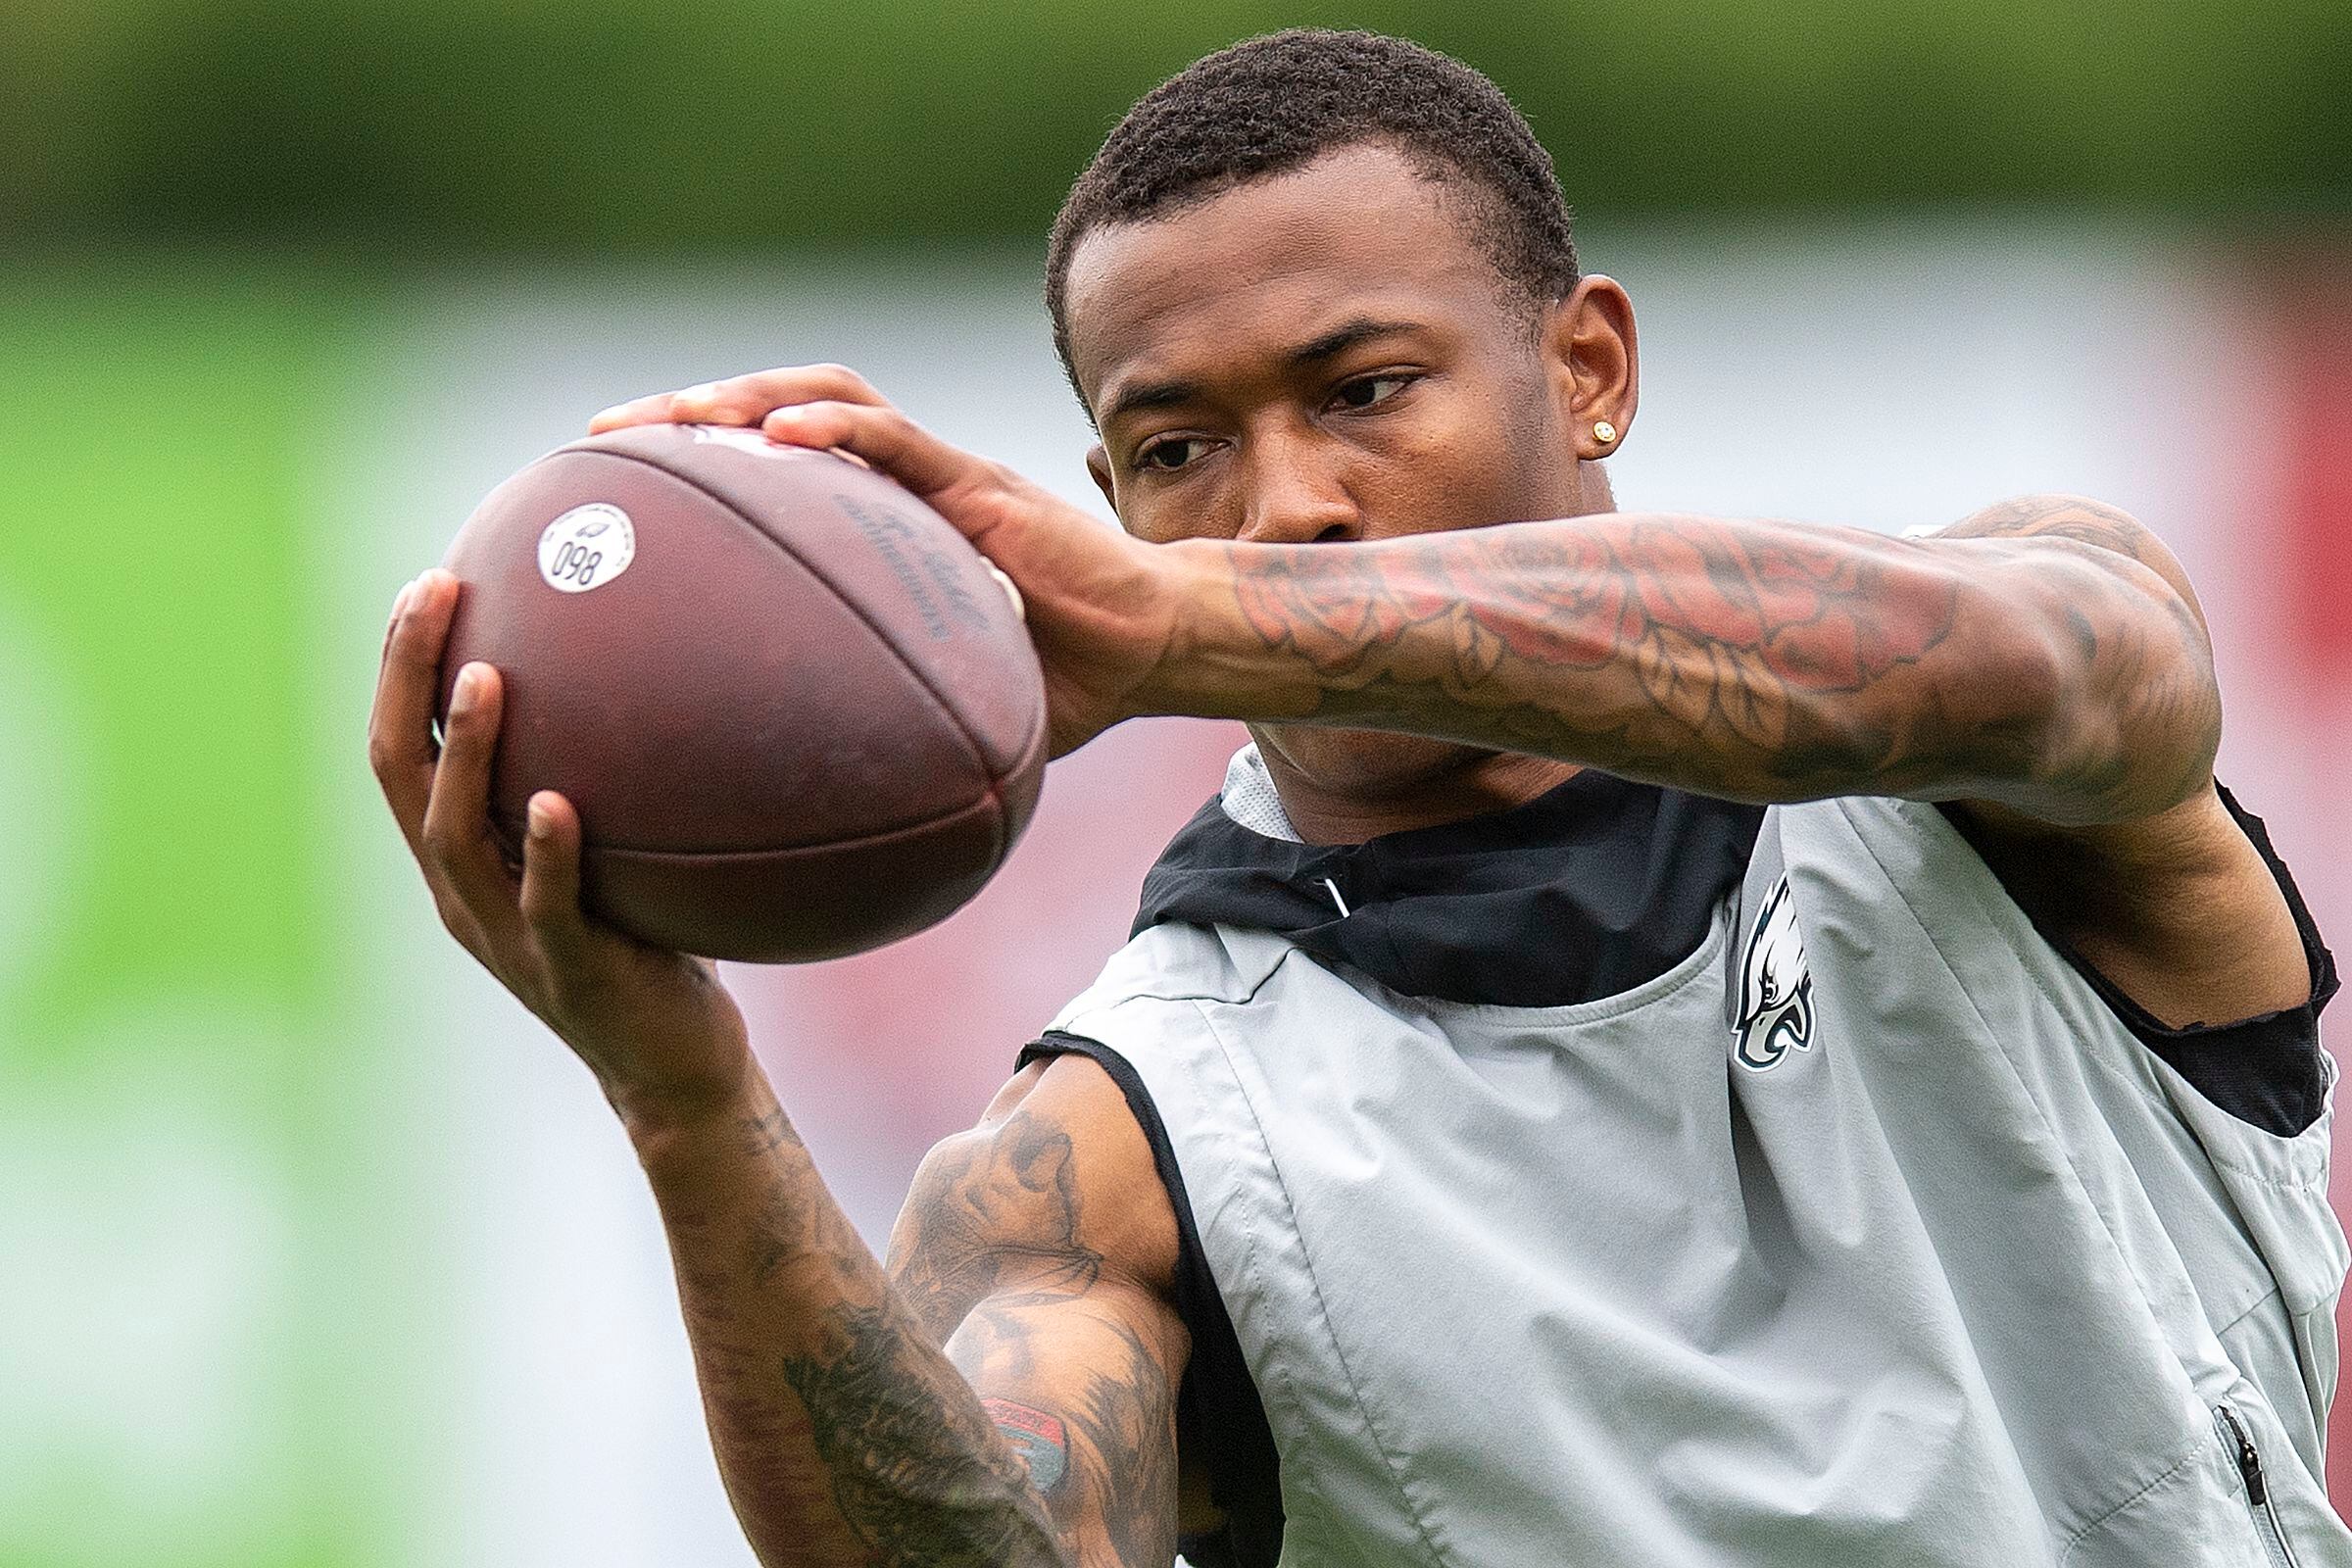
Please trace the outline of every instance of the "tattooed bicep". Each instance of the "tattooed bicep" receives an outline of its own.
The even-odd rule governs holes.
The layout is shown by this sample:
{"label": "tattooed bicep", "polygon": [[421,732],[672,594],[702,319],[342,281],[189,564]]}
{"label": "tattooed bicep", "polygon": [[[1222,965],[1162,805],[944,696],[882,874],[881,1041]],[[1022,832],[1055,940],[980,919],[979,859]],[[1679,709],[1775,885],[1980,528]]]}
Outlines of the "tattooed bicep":
{"label": "tattooed bicep", "polygon": [[1173,1558],[1178,1512],[1175,1407],[1190,1341],[1169,1304],[1130,1286],[1111,1282],[1084,1296],[1039,1297],[1014,1293],[982,1302],[950,1342],[949,1354],[972,1384],[1000,1437],[1020,1460],[1079,1563],[1162,1568]]}
{"label": "tattooed bicep", "polygon": [[1041,1494],[1052,1497],[1068,1472],[1068,1443],[1066,1425],[1057,1415],[1007,1399],[989,1397],[981,1401],[997,1431],[1026,1467],[1031,1483]]}
{"label": "tattooed bicep", "polygon": [[2123,509],[2083,497],[2064,494],[2036,494],[2001,502],[1937,532],[1936,537],[1951,539],[2041,539],[2062,540],[2129,559],[2158,575],[2201,623],[2202,617],[2190,580],[2179,560],[2154,532]]}
{"label": "tattooed bicep", "polygon": [[1984,509],[1939,531],[1941,537],[2018,537],[2062,536],[2137,557],[2149,535],[2144,526],[2123,510],[2087,498],[2061,494],[2035,494],[2013,498]]}
{"label": "tattooed bicep", "polygon": [[944,1342],[979,1301],[1014,1284],[1036,1291],[1084,1292],[1100,1277],[1103,1258],[1081,1235],[1081,1202],[1073,1142],[1066,1131],[1023,1105],[1000,1125],[957,1135],[938,1146],[925,1160],[893,1233],[888,1269],[909,1306],[936,1341]]}
{"label": "tattooed bicep", "polygon": [[924,1159],[893,1234],[887,1267],[904,1298],[936,1342],[944,1343],[982,1300],[1013,1294],[1035,1297],[1083,1296],[1107,1278],[1153,1286],[1173,1278],[1175,1220],[1147,1145],[1117,1088],[1092,1060],[1064,1057],[1001,1095],[980,1126],[946,1140]]}

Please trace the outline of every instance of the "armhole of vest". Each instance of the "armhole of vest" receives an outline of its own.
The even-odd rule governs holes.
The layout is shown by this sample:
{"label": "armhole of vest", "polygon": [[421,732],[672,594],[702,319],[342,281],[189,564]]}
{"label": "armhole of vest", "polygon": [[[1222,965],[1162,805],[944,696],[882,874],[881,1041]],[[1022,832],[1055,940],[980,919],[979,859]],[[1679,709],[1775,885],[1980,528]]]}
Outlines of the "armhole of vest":
{"label": "armhole of vest", "polygon": [[1021,1050],[1016,1068],[1067,1054],[1097,1061],[1118,1087],[1148,1143],[1177,1222],[1180,1249],[1175,1288],[1175,1304],[1192,1346],[1178,1395],[1179,1454],[1197,1455],[1205,1470],[1212,1498],[1224,1515],[1223,1524],[1211,1535],[1186,1537],[1181,1544],[1184,1558],[1196,1568],[1273,1568],[1281,1552],[1283,1517],[1278,1455],[1260,1396],[1247,1366],[1227,1309],[1207,1262],[1171,1141],[1149,1090],[1132,1064],[1110,1046],[1084,1036],[1052,1029]]}
{"label": "armhole of vest", "polygon": [[2272,843],[2264,823],[2216,781],[2219,799],[2253,846],[2281,892],[2295,923],[2313,981],[2309,999],[2294,1007],[2218,1024],[2172,1028],[2162,1023],[2119,988],[2031,909],[2023,909],[2035,931],[2085,982],[2132,1035],[2215,1105],[2255,1128],[2284,1138],[2307,1130],[2325,1110],[2330,1076],[2318,1034],[2318,1017],[2340,986],[2335,963],[2287,866]]}

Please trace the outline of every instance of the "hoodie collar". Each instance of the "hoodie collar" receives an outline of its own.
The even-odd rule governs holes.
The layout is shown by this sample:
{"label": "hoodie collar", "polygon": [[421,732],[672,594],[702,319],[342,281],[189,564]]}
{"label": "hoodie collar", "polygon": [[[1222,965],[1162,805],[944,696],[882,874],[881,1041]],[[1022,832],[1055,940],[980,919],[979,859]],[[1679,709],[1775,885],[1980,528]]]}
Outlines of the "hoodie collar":
{"label": "hoodie collar", "polygon": [[1298,841],[1253,745],[1229,763],[1225,788],[1176,837],[1147,877],[1135,930],[1169,922],[1246,927],[1280,935],[1326,963],[1351,967],[1402,995],[1465,1003],[1544,1007],[1592,1001],[1637,987],[1673,967],[1706,940],[1716,906],[1739,885],[1764,809],[1585,771],[1519,808],[1379,837],[1358,845],[1313,846]]}

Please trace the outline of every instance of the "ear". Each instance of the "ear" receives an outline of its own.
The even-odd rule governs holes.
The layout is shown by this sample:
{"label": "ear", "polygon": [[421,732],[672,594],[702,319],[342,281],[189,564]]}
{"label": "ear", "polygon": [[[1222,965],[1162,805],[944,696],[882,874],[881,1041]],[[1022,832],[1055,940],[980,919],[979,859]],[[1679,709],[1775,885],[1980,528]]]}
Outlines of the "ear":
{"label": "ear", "polygon": [[1089,449],[1086,458],[1087,468],[1115,515],[1118,508],[1111,468],[1104,446],[1098,442]]}
{"label": "ear", "polygon": [[[1552,307],[1545,323],[1544,347],[1556,405],[1572,448],[1580,459],[1591,461],[1608,457],[1623,446],[1638,405],[1638,348],[1633,307],[1623,287],[1606,275],[1591,274],[1581,279],[1568,297]],[[1612,426],[1615,438],[1605,441],[1595,434],[1596,424]]]}

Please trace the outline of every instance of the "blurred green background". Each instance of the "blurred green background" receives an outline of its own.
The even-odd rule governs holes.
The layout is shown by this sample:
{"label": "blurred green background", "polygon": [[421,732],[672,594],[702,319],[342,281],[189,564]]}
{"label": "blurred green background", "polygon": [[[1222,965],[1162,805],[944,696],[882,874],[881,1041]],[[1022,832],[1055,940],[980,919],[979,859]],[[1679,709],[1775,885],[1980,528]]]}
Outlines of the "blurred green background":
{"label": "blurred green background", "polygon": [[[1132,98],[1201,52],[1280,24],[1350,24],[1405,33],[1468,59],[1509,89],[1556,155],[1593,260],[1650,264],[1699,330],[1645,323],[1692,386],[1774,311],[1752,278],[1830,274],[1904,318],[1973,275],[1997,279],[1949,330],[2014,358],[2012,284],[2040,323],[2080,318],[2068,278],[2102,274],[2099,349],[2158,392],[2225,342],[2240,381],[2300,387],[2264,425],[2305,445],[2194,472],[2270,531],[2193,535],[2248,627],[2302,585],[2303,641],[2239,646],[2240,707],[2288,825],[2340,819],[2341,787],[2281,759],[2341,742],[2343,496],[2312,453],[2346,428],[2326,361],[2295,357],[2300,322],[2352,320],[2352,7],[2334,0],[2241,5],[1696,0],[1651,5],[1117,5],[417,0],[0,0],[0,1568],[738,1560],[699,1440],[657,1245],[621,1148],[579,1079],[440,938],[359,769],[366,686],[384,606],[485,486],[618,396],[784,358],[891,359],[919,415],[1081,495],[1078,424],[1055,383],[1033,292],[1044,228],[1068,181]],[[967,1007],[887,1097],[822,1049],[856,1032],[803,977],[743,977],[836,1137],[859,1222],[877,1225],[922,1143],[967,1118],[1021,1030],[1118,938],[1117,887],[1007,997]],[[1935,469],[1955,408],[1923,409],[1898,442],[1928,519],[1991,497],[1945,493],[2096,462],[2131,466],[2134,441],[2167,424],[2122,394],[2078,440],[2064,399],[2021,387],[2006,466]],[[1905,473],[1854,489],[1724,498],[1725,508],[1850,508],[1860,522]],[[1071,763],[1062,820],[1130,801],[1142,751],[1122,777]],[[2299,859],[2323,911],[2351,910],[2337,847]],[[1826,351],[1884,368],[1911,350],[1866,325]],[[971,927],[916,954],[956,996]],[[1706,488],[1704,431],[1684,439],[1681,496]],[[874,970],[848,969],[836,989],[887,1013]],[[610,1449],[566,1449],[564,1425],[614,1432]],[[1120,854],[1148,859],[1156,817]]]}
{"label": "blurred green background", "polygon": [[1278,24],[1352,25],[1400,32],[1477,63],[1513,94],[1562,163],[1580,206],[1628,217],[1885,204],[2049,202],[2229,214],[2340,209],[2352,194],[2344,97],[2352,73],[2352,10],[2335,0],[2278,0],[2223,8],[2187,0],[1680,0],[1624,8],[1523,3],[1269,6],[1226,0],[1151,8],[1038,0],[1023,6],[733,0],[660,7],[637,0],[103,0],[53,9],[11,0],[0,66],[0,188],[20,232],[96,238],[198,237],[391,262],[451,247],[573,260],[585,249],[662,253],[712,245],[1029,238],[1040,232],[1076,168],[1131,99],[1206,49]]}

